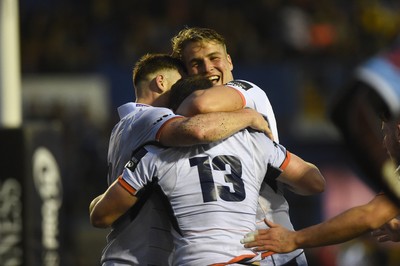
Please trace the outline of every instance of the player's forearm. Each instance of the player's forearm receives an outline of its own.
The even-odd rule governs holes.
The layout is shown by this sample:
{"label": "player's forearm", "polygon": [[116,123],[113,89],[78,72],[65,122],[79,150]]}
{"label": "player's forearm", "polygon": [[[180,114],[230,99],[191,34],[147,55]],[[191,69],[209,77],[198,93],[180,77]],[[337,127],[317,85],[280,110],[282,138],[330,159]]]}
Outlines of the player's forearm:
{"label": "player's forearm", "polygon": [[260,114],[253,110],[245,109],[233,112],[218,112],[206,114],[201,114],[190,118],[180,119],[181,120],[176,119],[166,124],[162,130],[160,138],[160,143],[167,146],[186,146],[198,144],[205,144],[224,139],[247,127],[251,127],[260,131],[270,133],[267,122],[263,120]]}
{"label": "player's forearm", "polygon": [[103,206],[107,206],[107,203],[100,200],[99,200],[92,209],[91,213],[90,214],[90,221],[92,225],[93,226],[99,228],[106,228],[111,226],[122,214],[120,212],[116,212],[112,209],[114,208],[105,207]]}
{"label": "player's forearm", "polygon": [[325,180],[323,176],[319,170],[316,166],[310,163],[303,160],[303,159],[292,153],[291,155],[290,162],[283,172],[278,178],[278,180],[287,185],[290,190],[297,194],[302,195],[311,195],[323,192],[325,188]]}
{"label": "player's forearm", "polygon": [[325,189],[325,180],[324,178],[317,167],[311,164],[308,165],[310,165],[309,169],[306,170],[301,179],[296,180],[290,184],[290,188],[293,192],[297,194],[306,196],[309,195],[314,195],[320,193],[322,193]]}
{"label": "player's forearm", "polygon": [[243,109],[244,105],[243,99],[240,95],[235,89],[225,86],[215,86],[211,88],[204,90],[199,90],[194,92],[184,100],[177,110],[177,114],[188,116],[192,116],[197,114],[215,112],[221,112],[234,111],[238,110]]}
{"label": "player's forearm", "polygon": [[97,202],[93,203],[93,206],[91,206],[90,219],[91,224],[95,227],[104,228],[111,226],[116,220],[120,217],[132,206],[136,203],[136,197],[132,195],[120,185],[116,179],[113,184],[109,186],[109,187],[105,193],[98,197]]}
{"label": "player's forearm", "polygon": [[372,213],[366,208],[362,207],[357,207],[350,209],[335,217],[325,222],[297,231],[294,240],[298,248],[306,248],[336,244],[348,241],[372,230],[376,226],[370,222]]}

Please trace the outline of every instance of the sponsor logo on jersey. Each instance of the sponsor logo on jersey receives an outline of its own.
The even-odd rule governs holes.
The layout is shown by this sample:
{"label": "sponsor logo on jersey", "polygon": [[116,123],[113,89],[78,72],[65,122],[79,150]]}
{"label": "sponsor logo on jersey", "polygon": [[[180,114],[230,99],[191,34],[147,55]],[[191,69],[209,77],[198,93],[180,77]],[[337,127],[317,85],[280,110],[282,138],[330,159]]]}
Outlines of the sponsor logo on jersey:
{"label": "sponsor logo on jersey", "polygon": [[250,84],[244,81],[240,80],[233,80],[235,81],[231,81],[227,83],[226,84],[226,85],[240,88],[246,90],[246,91],[252,88],[253,86]]}
{"label": "sponsor logo on jersey", "polygon": [[148,152],[144,146],[142,146],[132,152],[131,160],[126,163],[125,168],[126,168],[133,172],[136,168],[140,161],[147,153]]}
{"label": "sponsor logo on jersey", "polygon": [[135,170],[134,169],[136,166],[138,162],[134,157],[133,159],[128,162],[125,166],[127,168],[131,170]]}

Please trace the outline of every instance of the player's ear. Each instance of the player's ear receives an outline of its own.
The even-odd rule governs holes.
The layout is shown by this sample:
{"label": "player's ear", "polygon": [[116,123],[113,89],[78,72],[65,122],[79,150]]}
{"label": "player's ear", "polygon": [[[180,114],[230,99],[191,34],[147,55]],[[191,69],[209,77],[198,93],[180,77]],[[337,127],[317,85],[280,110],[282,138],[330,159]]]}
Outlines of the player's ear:
{"label": "player's ear", "polygon": [[166,89],[166,83],[165,76],[160,74],[158,74],[155,78],[156,88],[157,86],[157,92],[160,93],[164,92]]}
{"label": "player's ear", "polygon": [[227,54],[227,60],[230,66],[230,71],[234,70],[233,69],[233,63],[231,58],[229,54]]}

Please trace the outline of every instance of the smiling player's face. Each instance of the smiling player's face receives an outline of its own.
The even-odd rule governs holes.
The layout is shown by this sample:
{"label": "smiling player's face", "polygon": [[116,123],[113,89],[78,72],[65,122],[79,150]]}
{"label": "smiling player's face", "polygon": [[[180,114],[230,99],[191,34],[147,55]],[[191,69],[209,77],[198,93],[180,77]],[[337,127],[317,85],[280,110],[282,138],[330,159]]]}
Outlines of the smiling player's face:
{"label": "smiling player's face", "polygon": [[201,42],[191,42],[184,48],[183,53],[183,60],[186,67],[189,75],[200,75],[208,77],[213,83],[213,85],[221,85],[233,80],[233,73],[232,75],[233,65],[230,56],[228,55],[224,46],[218,43],[212,42],[208,42],[205,41]]}

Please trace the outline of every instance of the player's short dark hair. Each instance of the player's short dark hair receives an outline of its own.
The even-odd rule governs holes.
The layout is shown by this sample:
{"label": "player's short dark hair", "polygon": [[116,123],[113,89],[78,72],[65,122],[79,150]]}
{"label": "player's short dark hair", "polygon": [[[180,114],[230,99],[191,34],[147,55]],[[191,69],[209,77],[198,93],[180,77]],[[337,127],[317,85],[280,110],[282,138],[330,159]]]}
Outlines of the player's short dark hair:
{"label": "player's short dark hair", "polygon": [[178,34],[171,39],[172,51],[172,56],[173,56],[182,60],[183,58],[183,51],[187,44],[194,42],[201,42],[205,41],[210,42],[214,42],[222,45],[226,50],[226,43],[224,37],[212,29],[207,28],[193,27],[186,27],[181,30]]}
{"label": "player's short dark hair", "polygon": [[140,58],[136,63],[133,69],[133,85],[136,87],[139,82],[147,79],[149,75],[162,70],[169,69],[173,70],[177,70],[181,73],[185,73],[185,69],[182,63],[179,59],[175,58],[170,55],[166,54],[146,54]]}
{"label": "player's short dark hair", "polygon": [[194,91],[199,90],[207,89],[213,86],[213,82],[206,77],[198,75],[194,75],[196,76],[191,76],[183,78],[179,80],[171,87],[170,96],[169,108],[175,112],[178,108],[181,103]]}

